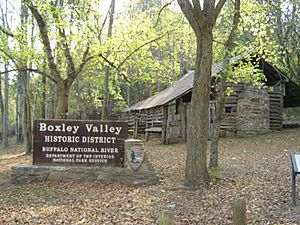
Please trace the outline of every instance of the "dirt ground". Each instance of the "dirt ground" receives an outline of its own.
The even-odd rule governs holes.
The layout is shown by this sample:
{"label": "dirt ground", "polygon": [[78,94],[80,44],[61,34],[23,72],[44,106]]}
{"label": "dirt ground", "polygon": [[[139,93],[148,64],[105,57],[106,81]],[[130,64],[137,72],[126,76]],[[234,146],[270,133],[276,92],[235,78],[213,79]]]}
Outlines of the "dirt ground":
{"label": "dirt ground", "polygon": [[159,214],[164,211],[173,212],[176,224],[232,224],[232,203],[235,198],[240,197],[245,198],[247,203],[247,224],[300,224],[300,208],[291,208],[291,170],[289,154],[292,149],[300,152],[300,127],[248,138],[222,138],[220,144],[220,164],[222,172],[219,180],[212,181],[205,192],[171,189],[183,180],[186,145],[179,144],[164,146],[156,139],[145,143],[146,151],[160,178],[161,183],[157,185],[145,186],[129,186],[117,184],[60,182],[33,183],[21,185],[14,185],[9,182],[9,175],[10,167],[17,163],[30,163],[31,157],[23,154],[22,146],[12,145],[6,150],[0,150],[0,224],[138,224],[157,224]]}

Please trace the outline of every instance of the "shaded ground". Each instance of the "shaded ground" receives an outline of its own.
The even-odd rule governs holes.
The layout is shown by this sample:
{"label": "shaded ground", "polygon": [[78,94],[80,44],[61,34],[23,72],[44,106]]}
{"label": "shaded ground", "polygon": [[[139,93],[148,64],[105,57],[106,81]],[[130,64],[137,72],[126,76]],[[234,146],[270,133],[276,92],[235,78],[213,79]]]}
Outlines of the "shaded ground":
{"label": "shaded ground", "polygon": [[220,145],[220,164],[223,170],[221,179],[217,182],[211,183],[209,188],[204,194],[194,191],[172,190],[165,188],[174,185],[182,180],[184,171],[185,145],[177,145],[163,146],[157,140],[146,143],[146,150],[161,179],[161,184],[150,186],[130,186],[115,184],[83,183],[68,182],[52,183],[34,183],[23,185],[13,185],[9,183],[9,169],[14,163],[30,162],[30,156],[21,155],[21,148],[0,151],[0,224],[139,224],[157,224],[159,212],[170,211],[175,215],[176,224],[231,224],[231,203],[235,197],[244,197],[247,201],[247,224],[300,224],[300,210],[290,208],[291,177],[289,155],[291,148],[300,151],[300,127],[250,138],[237,139],[233,138],[222,139]]}

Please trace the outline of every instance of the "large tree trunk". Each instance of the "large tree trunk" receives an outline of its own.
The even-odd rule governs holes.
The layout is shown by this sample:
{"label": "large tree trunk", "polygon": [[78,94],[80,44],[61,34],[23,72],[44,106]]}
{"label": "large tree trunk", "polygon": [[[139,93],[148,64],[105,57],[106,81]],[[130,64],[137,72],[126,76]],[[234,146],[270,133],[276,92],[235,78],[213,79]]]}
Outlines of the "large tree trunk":
{"label": "large tree trunk", "polygon": [[207,162],[207,147],[209,119],[209,104],[210,90],[211,76],[212,54],[212,31],[211,33],[201,34],[197,39],[196,65],[194,79],[194,83],[191,106],[190,122],[188,126],[188,144],[186,164],[185,175],[185,184],[190,187],[195,188],[202,188],[206,187],[206,182],[208,179],[208,174],[206,162]]}
{"label": "large tree trunk", "polygon": [[227,0],[219,0],[217,4],[214,0],[204,0],[201,5],[200,0],[193,0],[192,3],[188,0],[177,0],[182,11],[189,22],[196,36],[197,42],[196,62],[195,69],[194,82],[191,106],[191,113],[188,131],[188,144],[186,164],[185,175],[185,184],[191,188],[198,188],[202,189],[206,187],[206,182],[209,178],[207,168],[207,147],[209,119],[209,107],[210,89],[211,77],[212,55],[212,31],[216,21],[217,17],[225,3]]}

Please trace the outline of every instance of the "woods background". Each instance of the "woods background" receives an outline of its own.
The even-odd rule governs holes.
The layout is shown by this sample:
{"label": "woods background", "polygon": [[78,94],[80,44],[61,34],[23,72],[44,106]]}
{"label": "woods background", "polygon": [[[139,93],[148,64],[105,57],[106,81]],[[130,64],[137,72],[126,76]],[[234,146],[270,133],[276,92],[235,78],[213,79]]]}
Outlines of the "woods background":
{"label": "woods background", "polygon": [[[113,0],[58,0],[54,1],[48,0],[39,1],[27,0],[1,0],[0,47],[0,98],[2,141],[4,148],[8,143],[7,137],[16,134],[18,143],[26,142],[28,151],[32,148],[31,132],[33,120],[43,118],[102,119],[120,119],[122,109],[156,93],[175,82],[179,78],[195,67],[196,40],[193,32],[176,1],[152,0],[117,1]],[[231,54],[236,55],[254,52],[272,63],[287,74],[293,81],[300,83],[300,59],[299,22],[300,2],[292,0],[287,1],[279,0],[270,1],[264,0],[242,0],[240,10],[241,20],[235,39],[235,50]],[[219,16],[213,31],[213,63],[224,59],[225,42],[230,31],[233,18],[234,8],[233,2],[227,1]],[[253,70],[248,70],[243,77],[229,77],[230,82],[236,82],[240,79],[255,80]],[[290,118],[299,118],[299,109],[292,109],[285,114]]]}

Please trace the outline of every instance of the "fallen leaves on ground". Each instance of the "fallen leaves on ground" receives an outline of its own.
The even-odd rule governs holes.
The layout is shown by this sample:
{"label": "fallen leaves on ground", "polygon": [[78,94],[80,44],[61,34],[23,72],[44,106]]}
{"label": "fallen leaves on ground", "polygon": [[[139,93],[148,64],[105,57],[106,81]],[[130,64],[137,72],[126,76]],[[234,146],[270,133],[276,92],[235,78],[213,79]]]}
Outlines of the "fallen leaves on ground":
{"label": "fallen leaves on ground", "polygon": [[222,138],[220,142],[220,150],[219,154],[222,171],[221,179],[216,182],[212,182],[204,192],[167,188],[178,185],[183,179],[186,147],[182,144],[163,146],[156,139],[145,143],[147,153],[161,181],[159,185],[143,186],[130,186],[118,184],[67,182],[51,182],[14,185],[9,182],[9,168],[16,163],[30,163],[31,157],[23,154],[21,148],[11,148],[5,151],[0,151],[0,224],[112,224],[157,224],[160,212],[167,211],[173,213],[177,224],[232,224],[232,202],[237,197],[245,198],[247,202],[247,224],[300,224],[300,210],[291,208],[291,172],[289,154],[292,149],[300,151],[300,129],[284,129],[286,130],[248,138]]}

